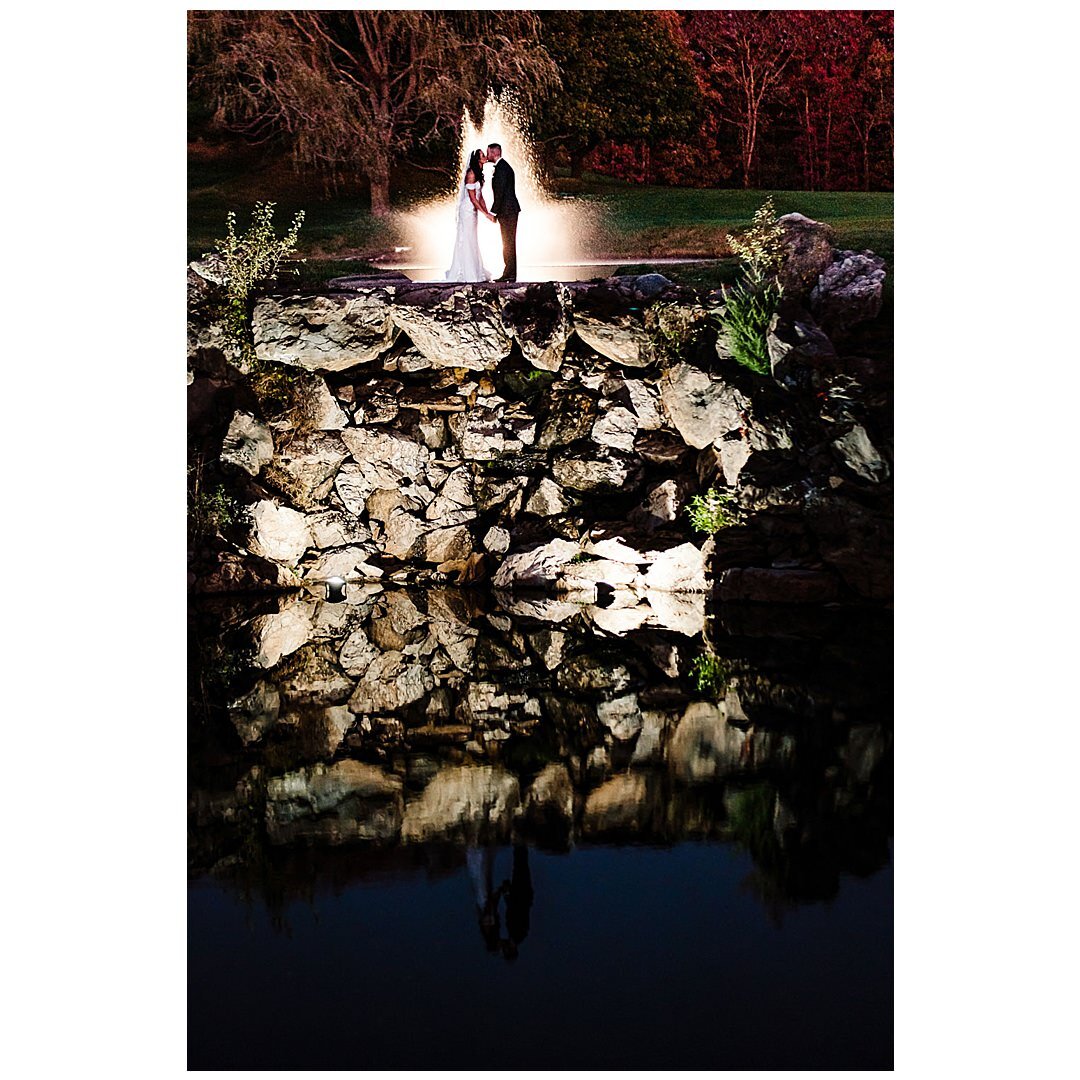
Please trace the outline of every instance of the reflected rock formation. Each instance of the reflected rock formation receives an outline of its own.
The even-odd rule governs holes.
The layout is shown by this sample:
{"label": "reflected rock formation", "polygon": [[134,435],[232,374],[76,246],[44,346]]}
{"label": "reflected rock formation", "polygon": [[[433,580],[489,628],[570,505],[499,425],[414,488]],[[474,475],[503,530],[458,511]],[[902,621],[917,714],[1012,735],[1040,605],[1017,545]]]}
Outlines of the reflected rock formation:
{"label": "reflected rock formation", "polygon": [[610,606],[520,595],[505,597],[448,588],[419,591],[368,585],[335,604],[306,593],[237,602],[219,597],[194,606],[191,617],[190,872],[223,874],[250,888],[290,890],[290,868],[302,864],[307,884],[323,875],[362,875],[375,866],[462,865],[469,847],[532,843],[554,852],[585,843],[670,843],[705,839],[740,844],[755,858],[755,889],[771,908],[834,896],[840,873],[868,874],[886,863],[891,829],[890,628],[880,613],[770,609],[744,616],[725,608],[707,620],[703,597],[614,598]]}

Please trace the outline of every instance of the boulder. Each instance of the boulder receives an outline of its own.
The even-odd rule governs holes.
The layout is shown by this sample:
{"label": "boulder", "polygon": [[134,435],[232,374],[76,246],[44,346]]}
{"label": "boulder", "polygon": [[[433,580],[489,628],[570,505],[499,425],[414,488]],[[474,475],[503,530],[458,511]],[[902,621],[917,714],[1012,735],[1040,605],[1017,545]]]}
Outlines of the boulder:
{"label": "boulder", "polygon": [[306,605],[294,604],[281,611],[258,617],[252,622],[255,655],[254,662],[256,666],[266,669],[272,668],[284,657],[294,652],[307,643],[314,629]]}
{"label": "boulder", "polygon": [[379,359],[393,344],[399,332],[391,318],[391,297],[386,291],[374,289],[367,293],[344,295],[268,297],[259,300],[255,305],[252,322],[256,356],[262,360],[302,367],[314,371],[341,371]]}
{"label": "boulder", "polygon": [[581,549],[577,543],[557,538],[531,550],[509,555],[502,563],[493,580],[493,586],[497,589],[532,588],[552,588],[563,567],[579,554]]}
{"label": "boulder", "polygon": [[552,471],[555,479],[562,487],[581,492],[622,491],[633,470],[632,459],[613,453],[607,457],[573,458],[557,458],[553,464]]}
{"label": "boulder", "polygon": [[666,758],[668,767],[677,780],[690,784],[711,781],[739,770],[746,739],[742,731],[728,724],[723,703],[695,702],[688,705],[669,741]]}
{"label": "boulder", "polygon": [[565,513],[569,505],[565,499],[562,491],[556,483],[546,476],[542,477],[525,503],[525,512],[544,517],[555,516]]}
{"label": "boulder", "polygon": [[566,314],[571,302],[567,286],[554,282],[528,284],[522,297],[513,295],[505,298],[502,309],[503,322],[518,344],[525,359],[535,368],[550,371],[558,371],[562,365],[566,343],[573,329]]}
{"label": "boulder", "polygon": [[656,360],[653,345],[639,317],[628,314],[595,317],[588,312],[575,307],[574,318],[574,329],[581,340],[598,354],[624,366],[637,368],[650,366]]}
{"label": "boulder", "polygon": [[878,483],[888,478],[889,472],[888,465],[872,444],[866,431],[861,425],[856,425],[848,432],[831,443],[839,455],[843,464],[857,477],[871,483]]}
{"label": "boulder", "polygon": [[528,417],[507,415],[498,409],[478,406],[465,412],[451,416],[448,421],[450,432],[462,457],[468,461],[489,461],[506,454],[521,451],[534,444],[536,437],[536,421]]}
{"label": "boulder", "polygon": [[305,515],[289,508],[280,506],[271,500],[263,500],[252,506],[249,547],[255,554],[290,567],[295,567],[303,555],[313,543]]}
{"label": "boulder", "polygon": [[381,541],[384,550],[389,554],[401,560],[407,560],[414,557],[421,557],[423,549],[421,541],[424,536],[433,529],[433,525],[414,516],[403,509],[396,509],[389,516],[385,524],[385,532]]}
{"label": "boulder", "polygon": [[627,741],[635,737],[642,728],[642,717],[637,694],[632,693],[623,696],[600,702],[597,706],[597,717],[601,724],[608,728],[614,738],[618,741]]}
{"label": "boulder", "polygon": [[885,277],[885,260],[871,252],[858,253],[843,250],[837,254],[837,259],[823,270],[809,297],[810,308],[824,330],[830,333],[842,332],[859,323],[877,317],[881,310]]}
{"label": "boulder", "polygon": [[391,489],[398,487],[406,480],[415,483],[421,483],[431,460],[431,452],[424,446],[397,432],[376,430],[365,428],[351,428],[341,432],[341,437],[370,488],[369,492],[380,488]]}
{"label": "boulder", "polygon": [[335,510],[328,510],[307,514],[306,521],[313,540],[312,547],[322,550],[365,543],[371,539],[371,534],[367,527],[351,514]]}
{"label": "boulder", "polygon": [[437,368],[460,368],[472,370],[492,370],[510,354],[514,339],[503,323],[497,291],[467,286],[448,290],[435,288],[404,292],[390,311],[395,325],[406,333],[417,350]]}
{"label": "boulder", "polygon": [[811,219],[799,213],[791,213],[780,218],[778,222],[783,228],[784,259],[778,278],[786,294],[795,297],[805,297],[815,285],[819,276],[833,261],[834,253],[835,232],[831,226]]}
{"label": "boulder", "polygon": [[330,392],[325,379],[313,378],[310,383],[303,384],[301,391],[302,398],[299,407],[313,428],[320,431],[335,431],[343,429],[348,426],[348,417]]}
{"label": "boulder", "polygon": [[590,435],[597,413],[596,401],[591,395],[577,390],[570,390],[553,395],[550,410],[536,441],[537,449],[546,450],[568,445]]}
{"label": "boulder", "polygon": [[303,509],[313,509],[324,501],[332,488],[338,469],[349,455],[337,433],[314,432],[295,436],[287,444],[281,445],[266,470],[266,479],[290,498],[294,504]]}
{"label": "boulder", "polygon": [[349,675],[355,678],[363,677],[374,660],[379,656],[380,652],[371,642],[365,629],[362,625],[352,632],[341,645],[338,656],[338,661],[343,670]]}
{"label": "boulder", "polygon": [[274,443],[269,427],[249,413],[236,412],[231,422],[223,444],[220,460],[225,463],[233,465],[254,477],[258,475],[262,467],[271,461],[274,455]]}
{"label": "boulder", "polygon": [[331,578],[353,579],[357,576],[366,576],[359,568],[366,565],[369,553],[366,548],[354,545],[324,551],[314,563],[309,567],[305,575],[305,579],[321,581]]}
{"label": "boulder", "polygon": [[707,577],[707,560],[705,548],[700,549],[690,542],[656,554],[645,575],[645,588],[665,592],[706,592],[709,588]]}
{"label": "boulder", "polygon": [[792,305],[783,304],[771,321],[766,340],[772,374],[779,384],[788,389],[813,390],[820,384],[822,372],[836,363],[837,354],[832,342],[807,312]]}
{"label": "boulder", "polygon": [[603,448],[629,452],[633,450],[634,442],[638,429],[638,421],[636,415],[628,410],[620,407],[615,407],[604,412],[594,424],[591,430],[591,439]]}
{"label": "boulder", "polygon": [[609,833],[638,833],[645,823],[647,811],[647,780],[642,772],[632,772],[611,778],[589,793],[586,798],[582,820],[582,832],[587,836]]}
{"label": "boulder", "polygon": [[395,650],[381,654],[372,661],[348,703],[350,711],[358,715],[377,713],[393,713],[407,705],[422,699],[434,686],[434,678],[424,664],[409,663],[401,652]]}
{"label": "boulder", "polygon": [[485,550],[494,554],[501,554],[508,550],[510,543],[510,533],[506,530],[493,525],[484,535],[482,545]]}
{"label": "boulder", "polygon": [[744,414],[749,408],[749,401],[733,386],[701,369],[685,363],[681,363],[664,373],[661,383],[661,396],[664,407],[676,429],[687,444],[697,449],[704,448],[731,431],[739,429],[744,423]]}
{"label": "boulder", "polygon": [[460,524],[448,527],[436,529],[426,534],[424,541],[424,561],[437,565],[445,563],[466,560],[473,552],[475,545],[474,537],[468,525]]}

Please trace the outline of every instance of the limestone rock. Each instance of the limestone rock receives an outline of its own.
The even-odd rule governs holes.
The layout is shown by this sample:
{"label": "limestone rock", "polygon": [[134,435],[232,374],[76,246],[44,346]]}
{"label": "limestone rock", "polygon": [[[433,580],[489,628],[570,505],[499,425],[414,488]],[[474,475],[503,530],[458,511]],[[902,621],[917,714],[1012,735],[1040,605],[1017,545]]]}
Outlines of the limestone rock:
{"label": "limestone rock", "polygon": [[823,328],[829,333],[844,331],[859,323],[876,317],[881,310],[885,277],[885,260],[870,252],[859,253],[843,251],[838,253],[837,260],[825,268],[810,294],[810,308]]}
{"label": "limestone rock", "polygon": [[371,539],[370,531],[352,515],[337,510],[330,510],[307,514],[306,521],[312,537],[313,547],[321,550],[365,543]]}
{"label": "limestone rock", "polygon": [[791,213],[780,218],[778,222],[783,228],[784,261],[778,277],[785,293],[790,296],[801,297],[807,295],[817,282],[819,275],[833,262],[835,233],[831,226],[811,219],[799,213]]}
{"label": "limestone rock", "polygon": [[888,465],[872,444],[866,431],[861,425],[855,425],[848,433],[833,441],[832,445],[838,452],[845,466],[861,479],[877,484],[889,477]]}
{"label": "limestone rock", "polygon": [[497,295],[493,290],[459,287],[449,290],[414,290],[400,297],[390,313],[394,324],[408,335],[416,349],[437,368],[461,368],[473,370],[491,370],[509,355],[514,340],[503,323]]}
{"label": "limestone rock", "polygon": [[622,490],[633,470],[632,460],[618,456],[614,453],[606,457],[580,458],[557,458],[551,468],[555,479],[562,487],[579,492],[612,491]]}
{"label": "limestone rock", "polygon": [[772,374],[781,385],[791,389],[812,389],[820,377],[820,371],[836,362],[836,351],[831,341],[808,313],[788,305],[782,305],[771,321],[766,340]]}
{"label": "limestone rock", "polygon": [[493,586],[497,589],[530,588],[541,588],[553,586],[562,568],[578,555],[581,549],[577,543],[557,538],[546,544],[530,550],[509,555],[503,562],[493,580]]}
{"label": "limestone rock", "polygon": [[745,738],[740,730],[728,724],[723,706],[705,702],[694,702],[687,707],[676,728],[668,746],[667,757],[668,767],[679,781],[691,784],[714,780],[739,769]]}
{"label": "limestone rock", "polygon": [[393,345],[399,331],[391,319],[390,296],[382,290],[371,290],[368,294],[278,297],[262,298],[255,304],[252,323],[256,354],[259,359],[302,367],[314,371],[341,371],[376,360]]}
{"label": "limestone rock", "polygon": [[419,700],[434,687],[434,681],[431,673],[423,664],[409,663],[400,651],[391,651],[380,655],[370,665],[349,701],[349,710],[358,715],[377,713],[393,713],[411,703]]}
{"label": "limestone rock", "polygon": [[597,420],[591,430],[591,439],[602,447],[628,452],[632,451],[638,428],[638,422],[635,414],[621,407],[615,407],[604,412]]}
{"label": "limestone rock", "polygon": [[574,315],[574,328],[579,338],[590,348],[602,356],[628,367],[647,367],[655,361],[653,345],[640,320],[629,314],[619,314],[606,317],[596,317],[576,307]]}
{"label": "limestone rock", "polygon": [[744,426],[743,414],[749,407],[749,401],[733,386],[690,364],[682,363],[664,373],[661,383],[661,395],[664,406],[674,426],[687,444],[697,449],[704,448],[731,431]]}
{"label": "limestone rock", "polygon": [[486,532],[482,542],[483,548],[487,551],[496,554],[501,554],[508,550],[510,542],[510,535],[508,531],[499,527],[493,526]]}
{"label": "limestone rock", "polygon": [[431,451],[400,433],[362,428],[350,428],[341,433],[341,437],[372,491],[381,488],[394,489],[406,480],[415,483],[422,481],[431,459]]}
{"label": "limestone rock", "polygon": [[707,561],[703,550],[690,543],[685,543],[674,548],[658,553],[645,575],[645,588],[666,592],[707,592],[709,587],[707,579]]}
{"label": "limestone rock", "polygon": [[251,527],[249,545],[254,554],[294,568],[306,550],[312,546],[312,538],[304,515],[287,507],[282,507],[270,500],[262,500],[251,508]]}
{"label": "limestone rock", "polygon": [[628,741],[638,734],[642,727],[642,718],[637,693],[630,694],[600,702],[597,706],[597,715],[599,722],[609,729],[617,741]]}
{"label": "limestone rock", "polygon": [[294,604],[279,612],[257,617],[252,624],[255,649],[255,665],[265,669],[272,668],[284,657],[302,647],[310,638],[313,628],[307,608],[303,605]]}
{"label": "limestone rock", "polygon": [[366,564],[369,552],[363,546],[351,545],[323,552],[306,573],[305,578],[320,581],[335,577],[347,580],[363,574],[358,568]]}
{"label": "limestone rock", "polygon": [[304,509],[313,509],[324,500],[332,488],[337,471],[348,455],[337,433],[315,432],[297,436],[279,449],[266,471],[266,477],[298,506]]}
{"label": "limestone rock", "polygon": [[566,343],[573,330],[566,313],[571,301],[568,289],[558,282],[528,284],[523,296],[506,298],[502,310],[503,321],[519,345],[523,356],[534,368],[557,372],[562,364]]}
{"label": "limestone rock", "polygon": [[426,534],[424,541],[424,561],[438,565],[448,562],[455,562],[467,559],[473,552],[475,544],[471,530],[468,525],[459,524],[444,528],[436,529]]}
{"label": "limestone rock", "polygon": [[221,461],[236,466],[252,476],[257,476],[262,467],[272,460],[274,453],[274,443],[269,427],[249,413],[236,412],[231,422],[222,447]]}
{"label": "limestone rock", "polygon": [[525,511],[542,517],[555,516],[565,513],[569,505],[565,499],[559,486],[547,477],[543,476],[525,503]]}
{"label": "limestone rock", "polygon": [[596,400],[590,395],[577,390],[557,393],[553,396],[550,411],[542,427],[536,443],[538,449],[548,450],[568,445],[589,435],[597,415]]}
{"label": "limestone rock", "polygon": [[355,678],[363,677],[374,660],[380,655],[380,651],[372,644],[365,629],[362,625],[352,632],[343,642],[338,655],[338,662],[346,673]]}
{"label": "limestone rock", "polygon": [[533,444],[536,437],[536,425],[534,420],[521,416],[509,416],[494,408],[477,407],[468,411],[451,416],[448,422],[449,429],[462,457],[468,461],[489,461],[504,454],[521,451]]}

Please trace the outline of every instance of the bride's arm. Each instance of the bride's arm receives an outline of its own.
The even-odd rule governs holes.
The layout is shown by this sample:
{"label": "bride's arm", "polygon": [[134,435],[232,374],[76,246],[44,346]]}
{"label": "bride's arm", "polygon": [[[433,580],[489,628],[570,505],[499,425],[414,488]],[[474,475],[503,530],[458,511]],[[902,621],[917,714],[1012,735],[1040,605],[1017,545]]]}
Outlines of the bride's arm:
{"label": "bride's arm", "polygon": [[478,200],[473,199],[476,203],[479,210],[492,221],[496,220],[495,215],[488,211],[483,195],[482,187],[478,193]]}

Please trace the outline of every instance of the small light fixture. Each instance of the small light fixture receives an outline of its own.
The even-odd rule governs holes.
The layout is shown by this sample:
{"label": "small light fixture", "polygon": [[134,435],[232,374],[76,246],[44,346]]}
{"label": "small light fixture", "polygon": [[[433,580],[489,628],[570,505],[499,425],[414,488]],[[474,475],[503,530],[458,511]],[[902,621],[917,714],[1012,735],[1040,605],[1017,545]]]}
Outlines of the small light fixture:
{"label": "small light fixture", "polygon": [[326,594],[325,598],[328,603],[342,603],[346,598],[346,584],[345,580],[339,577],[333,577],[326,580]]}

